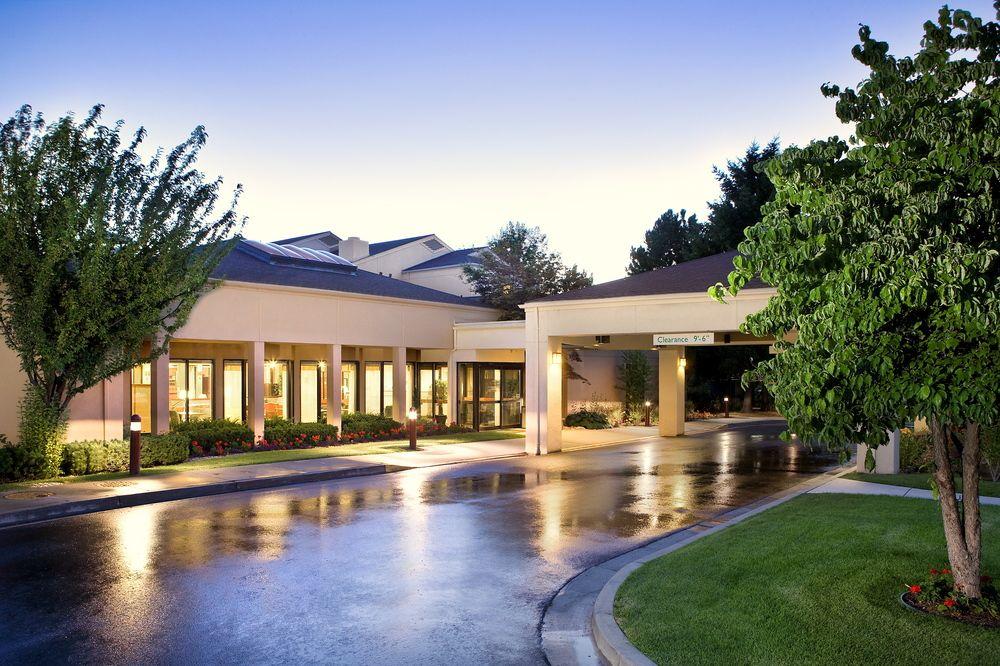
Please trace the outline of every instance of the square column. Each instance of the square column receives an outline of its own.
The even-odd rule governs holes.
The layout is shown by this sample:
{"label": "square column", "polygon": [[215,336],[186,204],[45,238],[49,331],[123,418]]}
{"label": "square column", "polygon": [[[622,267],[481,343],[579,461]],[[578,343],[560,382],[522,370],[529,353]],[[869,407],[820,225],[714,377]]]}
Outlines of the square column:
{"label": "square column", "polygon": [[406,386],[406,347],[396,347],[392,349],[393,397],[392,418],[397,421],[405,423],[407,413],[411,405],[412,397],[407,395]]}
{"label": "square column", "polygon": [[326,352],[327,368],[326,372],[327,414],[327,424],[336,426],[339,434],[342,424],[342,386],[343,382],[342,353],[342,344],[327,345]]}
{"label": "square column", "polygon": [[659,350],[659,435],[664,436],[676,436],[683,435],[685,430],[685,352],[683,347],[664,347]]}
{"label": "square column", "polygon": [[447,369],[448,373],[448,406],[449,424],[453,422],[457,424],[459,416],[458,408],[458,390],[459,380],[455,352],[449,353]]}
{"label": "square column", "polygon": [[525,351],[525,402],[526,451],[528,455],[544,454],[561,451],[563,362],[561,344],[559,338],[548,338],[547,340],[527,343]]}
{"label": "square column", "polygon": [[170,428],[169,407],[169,353],[165,353],[151,361],[152,422],[150,426],[150,433],[161,434],[168,432]]}
{"label": "square column", "polygon": [[264,431],[264,393],[265,371],[265,346],[263,341],[249,343],[247,370],[248,378],[248,424],[253,431],[255,441],[263,437]]}
{"label": "square column", "polygon": [[[901,433],[898,429],[894,431],[887,431],[888,442],[879,446],[874,449],[875,467],[873,474],[897,474],[900,469],[900,445]],[[869,447],[859,443],[857,450],[857,471],[861,473],[868,473],[865,463]]]}

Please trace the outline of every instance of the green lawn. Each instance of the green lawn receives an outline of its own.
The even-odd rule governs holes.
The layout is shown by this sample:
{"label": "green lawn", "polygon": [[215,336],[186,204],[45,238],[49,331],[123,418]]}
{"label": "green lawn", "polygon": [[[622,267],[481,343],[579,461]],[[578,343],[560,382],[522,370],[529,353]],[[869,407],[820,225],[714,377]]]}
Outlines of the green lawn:
{"label": "green lawn", "polygon": [[[190,471],[319,458],[367,455],[407,451],[409,444],[408,440],[390,440],[387,441],[291,450],[262,451],[213,457],[194,458],[182,463],[141,469],[141,476],[148,476]],[[524,438],[523,430],[490,430],[486,431],[430,436],[418,439],[418,448],[427,448],[457,443]],[[108,472],[98,474],[62,477],[29,482],[0,485],[0,490],[23,488],[39,482],[73,483],[116,479],[126,477],[128,472]]]}
{"label": "green lawn", "polygon": [[[930,480],[932,475],[928,473],[873,474],[852,472],[843,476],[844,478],[855,480],[930,490],[931,489]],[[986,479],[980,479],[980,495],[987,496],[1000,497],[1000,482],[996,482]],[[956,486],[961,492],[961,478],[956,476]]]}
{"label": "green lawn", "polygon": [[[657,663],[756,663],[763,664],[924,663],[975,664],[996,663],[1000,650],[1000,631],[974,627],[906,610],[897,600],[905,584],[916,581],[928,568],[947,563],[939,509],[936,502],[898,497],[806,494],[647,564],[631,575],[619,590],[615,605],[615,618],[631,641]],[[1000,573],[1000,507],[983,507],[984,571]]]}

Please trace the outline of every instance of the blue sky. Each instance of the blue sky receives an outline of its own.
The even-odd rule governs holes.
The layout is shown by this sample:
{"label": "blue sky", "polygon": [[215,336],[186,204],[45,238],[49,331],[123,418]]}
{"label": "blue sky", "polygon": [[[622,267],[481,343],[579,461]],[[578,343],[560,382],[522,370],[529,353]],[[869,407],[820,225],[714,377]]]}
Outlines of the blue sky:
{"label": "blue sky", "polygon": [[[145,125],[152,144],[175,145],[197,124],[205,124],[211,137],[200,168],[246,186],[241,208],[250,218],[246,236],[267,240],[323,229],[376,241],[434,231],[456,248],[482,243],[509,219],[540,226],[563,256],[605,280],[623,275],[630,248],[663,210],[683,208],[703,214],[706,201],[718,195],[710,167],[740,154],[749,142],[779,136],[786,145],[846,131],[817,89],[825,81],[854,85],[863,74],[849,55],[861,21],[902,55],[916,50],[923,20],[934,17],[941,3],[922,0],[872,2],[436,3],[72,2],[0,0],[0,113],[5,117],[27,102],[51,118],[104,102],[107,119]],[[990,1],[957,3],[989,18]]]}

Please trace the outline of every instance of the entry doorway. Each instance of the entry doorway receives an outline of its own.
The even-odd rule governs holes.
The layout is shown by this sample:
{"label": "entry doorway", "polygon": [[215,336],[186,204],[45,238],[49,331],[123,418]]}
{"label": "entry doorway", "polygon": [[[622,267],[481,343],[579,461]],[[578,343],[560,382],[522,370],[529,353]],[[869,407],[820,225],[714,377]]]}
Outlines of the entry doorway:
{"label": "entry doorway", "polygon": [[479,430],[523,427],[524,395],[524,366],[520,364],[486,363],[459,363],[458,367],[459,381],[459,425]]}

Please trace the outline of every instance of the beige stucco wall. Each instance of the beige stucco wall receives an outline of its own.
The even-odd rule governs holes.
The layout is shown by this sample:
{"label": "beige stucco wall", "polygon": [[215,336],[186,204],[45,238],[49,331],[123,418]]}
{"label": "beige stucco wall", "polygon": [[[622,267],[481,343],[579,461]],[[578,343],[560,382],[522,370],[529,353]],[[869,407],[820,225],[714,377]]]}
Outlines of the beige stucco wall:
{"label": "beige stucco wall", "polygon": [[[344,360],[391,360],[393,348],[408,347],[407,360],[447,360],[452,348],[455,323],[496,320],[496,312],[481,308],[365,296],[325,291],[228,282],[207,293],[195,307],[187,324],[179,330],[171,344],[171,357],[215,359],[218,369],[223,359],[247,358],[247,342],[264,341],[267,358],[299,360],[324,359],[328,344],[342,344]],[[130,404],[128,380],[123,376],[96,386],[76,397],[70,405],[68,440],[119,438]],[[17,407],[25,381],[14,352],[0,343],[0,371],[6,379],[0,386],[0,432],[16,439],[18,419]]]}
{"label": "beige stucco wall", "polygon": [[401,278],[407,281],[427,287],[463,296],[474,296],[475,292],[464,277],[462,267],[458,266],[429,270],[423,270],[403,273]]}

